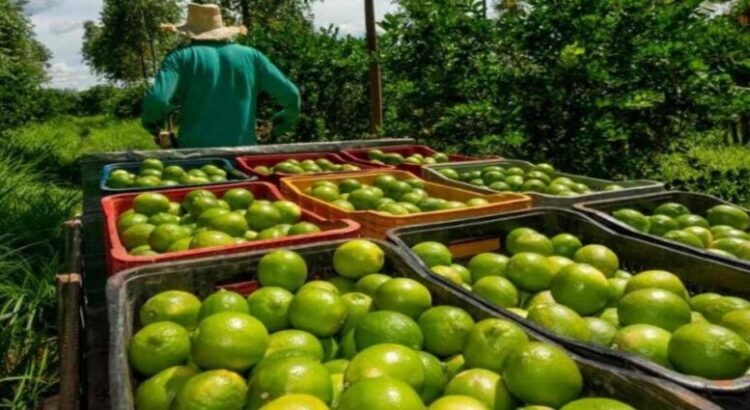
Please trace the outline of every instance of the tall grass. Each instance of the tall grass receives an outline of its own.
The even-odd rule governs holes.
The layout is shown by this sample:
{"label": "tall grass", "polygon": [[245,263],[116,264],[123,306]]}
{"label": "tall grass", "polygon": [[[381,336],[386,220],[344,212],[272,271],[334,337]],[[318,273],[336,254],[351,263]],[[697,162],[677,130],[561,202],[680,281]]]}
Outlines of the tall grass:
{"label": "tall grass", "polygon": [[30,124],[22,128],[6,132],[3,138],[6,151],[12,153],[13,157],[26,161],[35,161],[38,157],[43,159],[36,164],[38,168],[55,175],[67,184],[78,184],[80,180],[79,158],[83,155],[89,153],[126,150],[141,150],[156,149],[151,136],[146,132],[137,120],[116,120],[106,116],[78,117],[64,116],[42,123]]}
{"label": "tall grass", "polygon": [[55,275],[62,267],[61,255],[64,247],[62,224],[80,211],[81,197],[79,160],[84,153],[137,149],[156,149],[151,139],[136,120],[118,121],[102,116],[91,117],[64,117],[3,132],[0,136],[0,237],[0,408],[19,409],[34,408],[42,399],[55,393],[58,377],[56,298],[54,280]]}

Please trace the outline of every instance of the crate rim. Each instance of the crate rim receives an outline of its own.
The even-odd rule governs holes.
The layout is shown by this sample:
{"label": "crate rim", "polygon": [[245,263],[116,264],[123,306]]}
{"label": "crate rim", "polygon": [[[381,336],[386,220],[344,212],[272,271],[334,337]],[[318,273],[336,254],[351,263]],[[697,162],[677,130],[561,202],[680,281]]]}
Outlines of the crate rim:
{"label": "crate rim", "polygon": [[100,190],[104,195],[123,194],[137,192],[153,191],[165,188],[200,187],[229,184],[236,183],[242,181],[253,181],[258,178],[247,174],[233,165],[232,161],[226,158],[216,157],[200,157],[202,158],[184,159],[165,159],[161,160],[166,166],[203,162],[211,163],[212,162],[220,163],[224,170],[229,174],[235,174],[239,178],[233,179],[228,179],[227,182],[211,182],[207,184],[200,184],[188,185],[182,184],[171,187],[140,187],[118,188],[111,188],[106,185],[107,179],[114,170],[122,168],[133,168],[138,166],[138,162],[121,162],[111,163],[103,166],[101,170]]}

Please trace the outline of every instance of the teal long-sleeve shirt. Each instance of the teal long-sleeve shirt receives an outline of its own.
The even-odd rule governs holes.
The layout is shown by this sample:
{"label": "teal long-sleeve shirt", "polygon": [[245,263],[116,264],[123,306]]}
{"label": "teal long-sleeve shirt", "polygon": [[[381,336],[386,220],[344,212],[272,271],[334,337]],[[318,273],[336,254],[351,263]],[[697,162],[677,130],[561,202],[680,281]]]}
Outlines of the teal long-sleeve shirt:
{"label": "teal long-sleeve shirt", "polygon": [[170,112],[180,109],[178,144],[180,148],[190,148],[253,145],[257,143],[255,133],[255,124],[257,109],[257,98],[260,93],[267,93],[284,108],[272,118],[275,133],[283,133],[291,130],[296,123],[300,109],[300,95],[296,86],[258,50],[233,43],[223,42],[193,42],[188,46],[180,48],[170,53],[165,59],[153,85],[143,99],[142,123],[148,130],[163,123]]}

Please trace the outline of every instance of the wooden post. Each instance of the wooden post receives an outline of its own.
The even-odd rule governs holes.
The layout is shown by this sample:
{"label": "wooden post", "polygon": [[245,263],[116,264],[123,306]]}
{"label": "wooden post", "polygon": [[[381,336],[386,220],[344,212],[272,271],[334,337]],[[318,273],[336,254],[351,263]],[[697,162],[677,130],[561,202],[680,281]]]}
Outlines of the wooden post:
{"label": "wooden post", "polygon": [[378,59],[378,50],[374,8],[374,0],[364,0],[365,4],[366,36],[367,44],[370,60],[369,66],[370,86],[370,95],[371,111],[370,116],[371,130],[373,134],[379,133],[383,123],[382,82],[381,70]]}

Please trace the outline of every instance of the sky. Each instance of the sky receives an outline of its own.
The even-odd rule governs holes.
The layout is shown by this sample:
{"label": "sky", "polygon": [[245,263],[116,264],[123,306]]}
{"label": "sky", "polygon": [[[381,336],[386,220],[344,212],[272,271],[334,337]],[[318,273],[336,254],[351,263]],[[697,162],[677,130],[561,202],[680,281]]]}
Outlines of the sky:
{"label": "sky", "polygon": [[[53,53],[48,72],[51,79],[50,86],[57,88],[84,89],[103,81],[94,76],[82,60],[80,53],[83,34],[83,23],[88,20],[98,20],[100,10],[102,6],[102,0],[30,0],[25,11],[34,25],[37,38]],[[322,26],[337,25],[343,34],[364,35],[364,0],[325,0],[314,3],[313,12],[316,24]],[[380,19],[386,13],[396,8],[389,0],[375,0],[376,18]]]}

